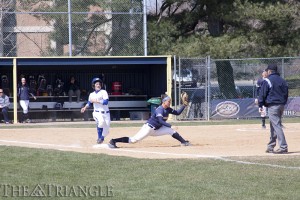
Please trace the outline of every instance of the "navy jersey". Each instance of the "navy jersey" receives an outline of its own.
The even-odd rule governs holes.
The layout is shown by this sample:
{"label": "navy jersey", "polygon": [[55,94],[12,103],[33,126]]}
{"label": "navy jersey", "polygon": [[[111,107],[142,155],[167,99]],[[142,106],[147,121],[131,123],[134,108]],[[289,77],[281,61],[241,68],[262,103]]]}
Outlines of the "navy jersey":
{"label": "navy jersey", "polygon": [[256,93],[257,99],[259,96],[259,94],[261,89],[262,83],[263,85],[264,78],[260,78],[257,80],[256,87]]}
{"label": "navy jersey", "polygon": [[280,76],[278,73],[274,73],[269,75],[269,77],[264,80],[261,89],[258,100],[259,102],[259,107],[265,106],[268,107],[268,105],[285,105],[288,99],[288,86],[286,81],[282,78]]}
{"label": "navy jersey", "polygon": [[18,96],[20,99],[21,100],[29,100],[29,97],[32,96],[33,96],[33,95],[30,90],[30,89],[27,84],[25,85],[23,85],[19,86],[18,91]]}
{"label": "navy jersey", "polygon": [[176,115],[180,115],[184,109],[185,107],[186,106],[182,106],[180,109],[176,110],[175,110],[171,108],[167,108],[165,109],[161,106],[159,106],[155,111],[155,113],[148,119],[147,123],[151,124],[155,129],[155,130],[160,128],[162,126],[171,127],[171,124],[167,123],[166,121],[168,118],[170,113],[171,114]]}

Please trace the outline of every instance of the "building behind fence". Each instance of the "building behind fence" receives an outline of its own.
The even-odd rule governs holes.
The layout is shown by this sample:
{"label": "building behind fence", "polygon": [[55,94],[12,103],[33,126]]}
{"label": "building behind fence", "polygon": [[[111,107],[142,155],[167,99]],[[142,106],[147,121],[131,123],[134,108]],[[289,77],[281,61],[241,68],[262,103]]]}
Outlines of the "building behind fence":
{"label": "building behind fence", "polygon": [[143,1],[137,0],[114,0],[94,1],[98,4],[88,4],[89,1],[76,0],[68,1],[56,1],[52,0],[40,1],[30,0],[26,1],[12,0],[2,0],[0,7],[0,57],[17,57],[62,56],[102,56],[145,55],[146,43],[146,37],[144,18]]}

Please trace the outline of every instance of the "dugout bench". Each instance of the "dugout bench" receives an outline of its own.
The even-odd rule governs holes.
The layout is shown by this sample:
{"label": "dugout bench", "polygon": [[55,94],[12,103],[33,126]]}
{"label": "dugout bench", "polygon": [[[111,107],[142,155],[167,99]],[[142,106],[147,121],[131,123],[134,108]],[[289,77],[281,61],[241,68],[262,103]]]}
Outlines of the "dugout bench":
{"label": "dugout bench", "polygon": [[[65,96],[59,97],[48,96],[46,97],[38,97],[39,102],[32,99],[30,99],[29,107],[30,119],[49,119],[55,121],[58,119],[70,119],[72,122],[75,119],[82,119],[86,121],[92,120],[93,107],[87,109],[85,113],[80,112],[81,108],[86,104],[86,101],[74,102],[68,102]],[[129,118],[132,111],[137,112],[148,112],[150,115],[150,109],[146,99],[147,99],[147,95],[111,95],[110,98],[109,105],[111,120],[119,120],[122,118]],[[9,107],[10,118],[12,117],[13,109],[13,104],[11,99],[11,103]],[[22,109],[20,107],[18,102],[18,115],[22,113]]]}

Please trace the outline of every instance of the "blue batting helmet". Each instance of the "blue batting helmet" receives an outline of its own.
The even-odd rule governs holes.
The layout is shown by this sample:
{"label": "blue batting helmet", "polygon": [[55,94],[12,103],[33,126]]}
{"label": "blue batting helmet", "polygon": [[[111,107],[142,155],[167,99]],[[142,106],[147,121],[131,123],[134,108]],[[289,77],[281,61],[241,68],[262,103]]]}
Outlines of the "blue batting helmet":
{"label": "blue batting helmet", "polygon": [[92,81],[92,88],[94,88],[94,84],[97,82],[100,82],[101,85],[102,81],[100,78],[93,78]]}
{"label": "blue batting helmet", "polygon": [[93,78],[92,80],[92,84],[96,84],[94,83],[98,82],[102,83],[102,80],[99,78]]}

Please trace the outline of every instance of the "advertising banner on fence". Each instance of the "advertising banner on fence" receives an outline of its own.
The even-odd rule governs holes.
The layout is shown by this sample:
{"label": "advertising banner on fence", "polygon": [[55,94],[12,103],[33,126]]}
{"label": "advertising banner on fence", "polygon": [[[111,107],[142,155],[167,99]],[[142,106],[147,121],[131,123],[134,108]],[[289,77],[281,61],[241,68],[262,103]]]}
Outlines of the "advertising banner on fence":
{"label": "advertising banner on fence", "polygon": [[[211,118],[214,119],[235,118],[249,118],[260,117],[260,114],[258,110],[258,105],[254,104],[255,99],[253,98],[247,98],[245,99],[224,99],[212,100],[212,113]],[[290,98],[289,98],[287,103],[285,107],[284,116],[300,116],[300,97],[292,97]]]}

